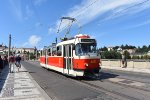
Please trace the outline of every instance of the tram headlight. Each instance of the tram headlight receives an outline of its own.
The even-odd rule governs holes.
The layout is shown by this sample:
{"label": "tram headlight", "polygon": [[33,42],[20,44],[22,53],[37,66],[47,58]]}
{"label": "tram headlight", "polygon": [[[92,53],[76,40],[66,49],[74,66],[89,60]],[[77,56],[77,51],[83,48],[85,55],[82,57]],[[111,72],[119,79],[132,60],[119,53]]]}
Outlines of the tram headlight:
{"label": "tram headlight", "polygon": [[88,67],[89,66],[88,63],[85,63],[85,66]]}
{"label": "tram headlight", "polygon": [[99,66],[101,66],[101,63],[99,63]]}

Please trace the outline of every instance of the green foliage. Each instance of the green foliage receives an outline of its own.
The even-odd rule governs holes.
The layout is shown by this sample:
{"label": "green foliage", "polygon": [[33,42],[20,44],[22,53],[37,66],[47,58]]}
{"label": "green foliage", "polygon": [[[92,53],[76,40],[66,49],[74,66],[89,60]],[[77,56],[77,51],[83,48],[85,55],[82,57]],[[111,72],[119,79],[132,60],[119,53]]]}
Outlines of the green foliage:
{"label": "green foliage", "polygon": [[125,44],[127,45],[123,46],[125,45],[121,45],[121,48],[124,49],[135,49],[137,47],[130,45]]}
{"label": "green foliage", "polygon": [[143,45],[145,46],[139,47],[137,48],[136,53],[147,53],[150,49],[150,44],[149,46]]}
{"label": "green foliage", "polygon": [[149,55],[145,55],[144,54],[143,59],[150,59],[150,56]]}
{"label": "green foliage", "polygon": [[123,55],[124,55],[126,59],[131,59],[130,53],[128,51],[124,51]]}
{"label": "green foliage", "polygon": [[138,56],[132,56],[132,59],[140,59],[140,57]]}
{"label": "green foliage", "polygon": [[[113,47],[113,50],[112,51],[108,51],[107,47],[103,46],[105,47],[99,49],[100,52],[103,52],[101,54],[102,58],[109,59],[113,59],[122,58],[120,56],[121,54],[119,53],[118,55],[117,50],[119,47],[123,49],[122,50],[132,49],[136,49],[135,55],[136,54],[142,54],[140,55],[145,54],[147,54],[148,51],[150,51],[150,45],[146,46],[146,45],[141,46],[143,47],[137,47],[130,45],[126,45],[128,44],[124,45],[118,46]],[[140,56],[142,57],[137,56],[133,56],[132,59],[150,59],[148,55],[144,55],[146,56]],[[130,53],[128,51],[124,51],[123,55],[124,54],[126,59],[131,59]]]}
{"label": "green foliage", "polygon": [[118,46],[113,47],[114,50],[116,50],[120,47]]}
{"label": "green foliage", "polygon": [[121,54],[119,52],[113,51],[105,51],[101,53],[102,60],[103,59],[121,59]]}
{"label": "green foliage", "polygon": [[35,55],[33,53],[29,53],[31,61],[33,59],[35,59]]}
{"label": "green foliage", "polygon": [[105,47],[98,49],[101,51],[108,51],[107,47],[103,46]]}

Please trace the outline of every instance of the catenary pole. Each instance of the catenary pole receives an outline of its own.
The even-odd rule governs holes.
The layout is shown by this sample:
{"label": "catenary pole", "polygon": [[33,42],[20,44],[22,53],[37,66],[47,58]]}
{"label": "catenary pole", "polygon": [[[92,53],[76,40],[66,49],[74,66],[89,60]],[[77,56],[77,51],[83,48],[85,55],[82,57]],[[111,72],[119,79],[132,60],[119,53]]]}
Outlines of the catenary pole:
{"label": "catenary pole", "polygon": [[8,54],[8,59],[10,55],[11,43],[11,34],[9,34],[9,41]]}

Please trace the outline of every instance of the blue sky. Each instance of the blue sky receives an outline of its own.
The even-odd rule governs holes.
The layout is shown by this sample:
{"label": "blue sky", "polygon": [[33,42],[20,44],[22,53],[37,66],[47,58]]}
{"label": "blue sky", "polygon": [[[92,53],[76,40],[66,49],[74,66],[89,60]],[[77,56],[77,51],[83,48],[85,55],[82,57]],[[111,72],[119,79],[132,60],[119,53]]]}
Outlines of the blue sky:
{"label": "blue sky", "polygon": [[114,46],[123,44],[136,45],[134,46],[150,45],[150,0],[3,0],[0,4],[0,44],[2,43],[8,46],[8,35],[11,34],[12,36],[12,46],[19,47],[32,47],[36,46],[37,48],[41,48],[50,44],[55,41],[55,38],[63,36],[65,31],[64,27],[67,25],[68,21],[63,21],[60,30],[59,34],[56,33],[60,22],[60,17],[67,16],[76,18],[77,22],[74,23],[68,36],[74,36],[79,31],[77,31],[79,24],[81,27],[81,33],[90,35],[92,38],[96,38],[98,43],[98,47],[109,46]]}

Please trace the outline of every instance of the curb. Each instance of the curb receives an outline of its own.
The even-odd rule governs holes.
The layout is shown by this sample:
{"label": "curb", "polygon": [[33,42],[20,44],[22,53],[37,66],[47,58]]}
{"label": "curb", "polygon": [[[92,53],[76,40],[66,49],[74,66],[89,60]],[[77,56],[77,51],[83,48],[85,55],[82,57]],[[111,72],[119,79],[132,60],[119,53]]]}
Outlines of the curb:
{"label": "curb", "polygon": [[46,100],[52,100],[52,98],[50,98],[47,94],[38,84],[34,79],[29,73],[23,65],[22,65],[25,70],[26,70],[29,77],[33,83],[38,89],[42,95],[45,99]]}

